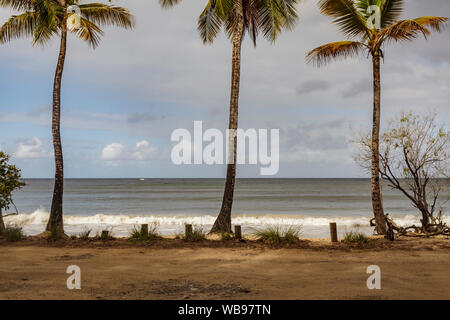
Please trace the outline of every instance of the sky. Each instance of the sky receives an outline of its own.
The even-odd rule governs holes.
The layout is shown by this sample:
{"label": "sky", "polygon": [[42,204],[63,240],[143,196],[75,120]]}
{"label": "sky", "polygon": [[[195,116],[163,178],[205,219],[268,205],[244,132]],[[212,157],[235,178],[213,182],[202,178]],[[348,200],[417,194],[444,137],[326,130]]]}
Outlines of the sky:
{"label": "sky", "polygon": [[[202,120],[204,129],[213,128],[224,130],[228,124],[231,65],[231,43],[223,33],[210,45],[203,45],[196,29],[197,18],[206,1],[186,0],[171,10],[162,10],[156,1],[122,0],[113,3],[126,7],[137,17],[133,31],[107,27],[99,47],[94,50],[77,38],[70,36],[62,84],[62,137],[66,178],[190,178],[217,178],[225,176],[226,168],[222,165],[174,165],[171,160],[171,151],[175,143],[170,140],[173,130],[183,128],[193,131],[194,121]],[[273,45],[260,36],[256,48],[247,37],[242,47],[241,90],[239,110],[239,128],[279,129],[280,161],[278,174],[272,177],[289,178],[368,177],[353,161],[352,139],[358,132],[370,130],[372,121],[372,76],[371,61],[365,56],[335,62],[320,68],[305,63],[305,54],[319,45],[345,39],[328,18],[320,14],[316,1],[306,0],[298,8],[300,19],[293,31],[285,31]],[[55,39],[45,47],[31,46],[31,39],[20,39],[0,46],[0,149],[12,155],[12,162],[21,168],[25,178],[51,178],[55,172],[50,129],[52,87],[59,42]],[[385,59],[382,68],[382,125],[402,112],[436,112],[438,122],[450,123],[450,28],[439,34],[435,34],[427,41],[422,39],[406,44],[390,44],[384,48]],[[406,0],[403,18],[436,15],[450,17],[449,0]],[[247,164],[238,166],[237,177],[260,177],[260,166]],[[0,23],[16,12],[0,8]]]}

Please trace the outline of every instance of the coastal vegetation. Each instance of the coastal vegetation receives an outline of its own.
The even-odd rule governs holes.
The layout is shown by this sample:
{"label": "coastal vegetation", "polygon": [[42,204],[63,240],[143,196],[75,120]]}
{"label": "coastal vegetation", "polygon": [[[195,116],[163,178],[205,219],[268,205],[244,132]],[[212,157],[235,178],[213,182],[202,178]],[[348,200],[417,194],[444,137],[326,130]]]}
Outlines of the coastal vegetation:
{"label": "coastal vegetation", "polygon": [[203,227],[198,225],[194,225],[193,224],[192,229],[190,232],[186,232],[185,234],[180,236],[181,239],[188,242],[196,242],[201,241],[206,239],[206,234],[204,231]]}
{"label": "coastal vegetation", "polygon": [[359,231],[349,231],[344,234],[344,237],[342,241],[343,242],[347,244],[354,244],[361,245],[367,243],[369,240],[369,238],[363,233]]}
{"label": "coastal vegetation", "polygon": [[260,240],[274,245],[278,245],[282,243],[294,243],[298,242],[301,234],[301,226],[289,226],[275,225],[271,226],[261,229],[256,229],[253,234]]}
{"label": "coastal vegetation", "polygon": [[422,36],[426,39],[431,35],[431,31],[441,31],[448,18],[444,17],[426,16],[413,19],[398,20],[404,9],[404,0],[320,0],[319,4],[322,14],[334,18],[333,23],[349,38],[356,38],[360,41],[353,41],[349,40],[329,43],[316,48],[308,53],[306,59],[310,63],[314,63],[319,66],[324,65],[335,59],[340,58],[354,57],[360,54],[372,57],[373,77],[373,118],[371,140],[371,171],[372,193],[372,205],[377,234],[385,234],[387,230],[384,213],[381,192],[379,139],[380,135],[381,92],[380,69],[381,61],[385,55],[383,46],[390,42],[408,42]]}
{"label": "coastal vegetation", "polygon": [[[11,215],[18,214],[18,210],[14,204],[13,197],[12,199],[13,192],[20,189],[26,185],[21,176],[21,171],[14,165],[10,164],[10,156],[0,151],[0,234],[5,233],[5,228],[4,217]],[[3,211],[8,209],[12,206],[16,209],[15,213],[3,216]]]}
{"label": "coastal vegetation", "polygon": [[[398,227],[392,220],[393,227],[397,232],[405,234],[411,228],[415,233],[434,234],[450,234],[449,229],[443,220],[443,206],[448,200],[450,185],[450,129],[447,124],[438,124],[436,118],[436,114],[418,115],[411,113],[403,113],[397,118],[391,121],[381,135],[380,148],[380,161],[379,172],[390,188],[397,190],[402,193],[421,214],[421,226]],[[358,151],[355,155],[355,160],[363,168],[369,171],[371,155],[371,138],[369,134],[362,134],[356,141]]]}
{"label": "coastal vegetation", "polygon": [[129,236],[130,241],[134,242],[135,241],[152,241],[158,238],[158,234],[157,225],[158,224],[154,223],[150,225],[144,225],[140,227],[136,226],[134,226],[130,233],[130,238]]}
{"label": "coastal vegetation", "polygon": [[22,227],[12,224],[7,224],[3,231],[1,235],[9,242],[16,242],[22,239],[23,237],[24,236]]}

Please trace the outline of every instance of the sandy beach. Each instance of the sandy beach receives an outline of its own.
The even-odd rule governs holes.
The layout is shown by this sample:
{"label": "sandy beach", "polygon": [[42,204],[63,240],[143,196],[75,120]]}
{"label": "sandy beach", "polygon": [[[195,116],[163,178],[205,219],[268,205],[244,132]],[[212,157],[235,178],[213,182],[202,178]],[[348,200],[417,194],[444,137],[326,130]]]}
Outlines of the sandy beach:
{"label": "sandy beach", "polygon": [[[354,248],[341,243],[331,244],[325,240],[304,241],[295,246],[276,248],[255,241],[239,242],[206,241],[198,243],[190,243],[174,240],[161,240],[148,244],[131,244],[123,239],[105,242],[97,241],[82,242],[72,241],[49,243],[32,238],[16,243],[10,243],[0,240],[0,299],[450,299],[450,242],[446,239],[403,239],[391,243],[379,238],[367,246]],[[81,290],[68,290],[66,285],[68,265],[78,265],[81,269]],[[365,284],[369,275],[365,272],[369,265],[378,265],[381,269],[381,290],[369,290]]]}

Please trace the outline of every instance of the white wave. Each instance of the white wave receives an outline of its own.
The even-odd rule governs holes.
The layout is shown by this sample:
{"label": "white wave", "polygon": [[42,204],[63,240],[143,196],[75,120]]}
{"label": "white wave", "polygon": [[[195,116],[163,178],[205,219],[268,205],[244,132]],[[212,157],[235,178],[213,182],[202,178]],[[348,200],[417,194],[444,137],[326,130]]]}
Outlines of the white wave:
{"label": "white wave", "polygon": [[[91,229],[95,232],[102,229],[107,228],[113,229],[114,233],[118,236],[123,236],[127,235],[132,226],[146,223],[150,224],[154,223],[159,226],[159,231],[163,234],[172,234],[177,231],[181,231],[185,223],[203,226],[206,228],[210,227],[214,222],[216,217],[212,215],[178,216],[176,215],[153,215],[143,216],[97,214],[90,216],[75,216],[65,215],[64,220],[65,228],[67,233],[72,234],[80,232],[86,229]],[[330,222],[336,222],[341,231],[356,227],[361,228],[367,231],[371,230],[369,224],[369,217],[362,216],[352,217],[348,216],[322,217],[318,217],[295,215],[233,215],[233,224],[242,225],[245,230],[271,225],[301,225],[307,233],[309,237],[319,237],[326,236],[328,230],[327,228]],[[45,209],[41,208],[31,213],[8,217],[6,222],[17,224],[23,226],[26,234],[37,234],[42,232],[48,220],[49,214]],[[398,225],[407,226],[414,224],[420,224],[419,217],[412,215],[398,216],[392,215]],[[445,217],[443,221],[450,222],[449,217]]]}

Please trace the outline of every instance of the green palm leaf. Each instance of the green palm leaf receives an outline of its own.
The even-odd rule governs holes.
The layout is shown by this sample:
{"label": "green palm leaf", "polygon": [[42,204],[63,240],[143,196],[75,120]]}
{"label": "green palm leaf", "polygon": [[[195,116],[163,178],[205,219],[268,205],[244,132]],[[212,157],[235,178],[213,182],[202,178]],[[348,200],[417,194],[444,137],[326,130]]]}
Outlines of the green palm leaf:
{"label": "green palm leaf", "polygon": [[0,0],[0,7],[6,8],[10,8],[17,11],[28,11],[32,9],[33,7],[34,0]]}
{"label": "green palm leaf", "polygon": [[369,37],[369,31],[367,27],[366,16],[355,6],[355,2],[352,0],[320,0],[319,5],[320,9],[323,14],[334,18],[333,23],[337,24],[340,30],[345,34],[350,37],[361,36],[365,38]]}
{"label": "green palm leaf", "polygon": [[28,36],[32,36],[34,31],[37,24],[37,15],[33,12],[26,12],[16,16],[12,16],[0,29],[0,43],[8,42],[14,39],[23,37]]}
{"label": "green palm leaf", "polygon": [[98,25],[103,26],[116,26],[121,27],[127,29],[132,28],[134,24],[134,18],[128,10],[124,8],[98,3],[92,3],[88,4],[79,5],[82,16],[91,22]]}
{"label": "green palm leaf", "polygon": [[81,39],[89,43],[93,48],[97,47],[103,34],[103,32],[98,26],[86,19],[82,18],[80,22],[82,24],[78,30],[71,31],[74,33]]}
{"label": "green palm leaf", "polygon": [[223,23],[219,14],[218,15],[214,5],[214,1],[209,1],[206,7],[200,16],[198,20],[198,29],[200,33],[202,39],[204,43],[212,43],[218,34]]}

